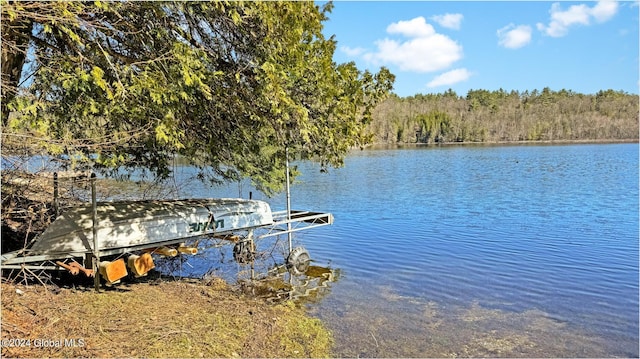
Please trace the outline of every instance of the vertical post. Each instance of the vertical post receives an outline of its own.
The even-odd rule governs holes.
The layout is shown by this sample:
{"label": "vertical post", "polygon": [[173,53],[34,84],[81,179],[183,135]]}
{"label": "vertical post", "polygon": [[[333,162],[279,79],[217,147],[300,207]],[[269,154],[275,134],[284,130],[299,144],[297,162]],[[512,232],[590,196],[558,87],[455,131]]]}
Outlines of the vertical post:
{"label": "vertical post", "polygon": [[255,243],[253,237],[254,232],[251,228],[248,232],[247,238],[249,239],[250,251],[250,255],[251,261],[250,259],[251,273],[251,279],[252,281],[256,279],[255,272],[255,255],[254,257],[255,251],[254,252],[255,247]]}
{"label": "vertical post", "polygon": [[96,291],[99,291],[100,285],[99,263],[100,261],[97,230],[97,212],[96,189],[96,177],[95,173],[91,173],[90,181],[91,183],[91,189],[93,221],[92,229],[93,239],[93,266],[94,274],[94,286]]}
{"label": "vertical post", "polygon": [[58,173],[54,171],[53,176],[53,197],[54,195],[53,202],[54,210],[56,218],[59,216],[59,201],[58,203],[59,192]]}
{"label": "vertical post", "polygon": [[289,253],[293,252],[292,251],[292,245],[291,220],[291,210],[290,187],[289,163],[288,151],[288,146],[285,147],[285,156],[286,178],[286,190],[287,212],[287,230],[289,249]]}

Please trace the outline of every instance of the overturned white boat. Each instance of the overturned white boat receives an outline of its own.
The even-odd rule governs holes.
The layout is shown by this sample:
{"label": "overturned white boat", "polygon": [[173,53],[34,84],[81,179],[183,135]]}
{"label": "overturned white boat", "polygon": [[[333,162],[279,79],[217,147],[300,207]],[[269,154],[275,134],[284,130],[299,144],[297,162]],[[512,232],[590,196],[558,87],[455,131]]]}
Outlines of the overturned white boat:
{"label": "overturned white boat", "polygon": [[[269,204],[263,201],[234,198],[228,199],[194,199],[172,200],[105,202],[96,203],[95,227],[93,206],[89,204],[70,209],[58,217],[35,241],[29,248],[4,254],[0,258],[0,264],[4,268],[23,266],[28,263],[40,262],[39,267],[46,268],[41,262],[68,258],[81,257],[92,254],[107,255],[118,254],[179,243],[186,239],[207,234],[224,235],[261,228],[265,229],[263,237],[281,234],[318,226],[332,224],[334,218],[328,213],[297,211],[272,212]],[[93,249],[97,242],[97,251]]]}

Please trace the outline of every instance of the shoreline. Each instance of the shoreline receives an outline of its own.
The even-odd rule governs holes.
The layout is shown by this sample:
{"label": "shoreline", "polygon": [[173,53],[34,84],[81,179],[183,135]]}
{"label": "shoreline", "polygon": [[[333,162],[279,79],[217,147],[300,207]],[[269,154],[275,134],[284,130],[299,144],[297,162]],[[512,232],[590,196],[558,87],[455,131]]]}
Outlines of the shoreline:
{"label": "shoreline", "polygon": [[363,147],[365,149],[413,147],[429,147],[482,146],[516,146],[539,145],[561,145],[584,144],[613,144],[636,143],[640,143],[640,139],[636,138],[637,139],[595,139],[573,140],[542,140],[520,141],[496,141],[474,142],[444,142],[440,143],[434,142],[429,143],[417,142],[410,143],[404,142],[403,143],[391,142],[387,143],[383,142],[372,143]]}

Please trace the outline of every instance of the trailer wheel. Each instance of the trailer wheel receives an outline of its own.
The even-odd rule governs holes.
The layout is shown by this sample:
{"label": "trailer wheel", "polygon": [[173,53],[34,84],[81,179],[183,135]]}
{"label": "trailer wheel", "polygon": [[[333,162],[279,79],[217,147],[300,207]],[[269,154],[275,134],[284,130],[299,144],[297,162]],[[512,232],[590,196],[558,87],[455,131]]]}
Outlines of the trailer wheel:
{"label": "trailer wheel", "polygon": [[301,247],[297,247],[293,249],[287,258],[287,267],[292,273],[297,275],[304,274],[307,270],[309,266],[310,262],[310,257],[308,252],[305,248]]}

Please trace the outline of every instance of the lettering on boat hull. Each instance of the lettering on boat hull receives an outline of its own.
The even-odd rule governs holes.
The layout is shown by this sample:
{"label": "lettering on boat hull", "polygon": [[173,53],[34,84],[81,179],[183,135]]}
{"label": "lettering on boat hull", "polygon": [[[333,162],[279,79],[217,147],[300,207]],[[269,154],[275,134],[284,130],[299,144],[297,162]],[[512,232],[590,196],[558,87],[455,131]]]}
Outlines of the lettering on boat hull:
{"label": "lettering on boat hull", "polygon": [[206,222],[195,222],[189,224],[189,233],[198,232],[214,231],[219,228],[224,228],[224,219],[216,220],[212,219]]}

